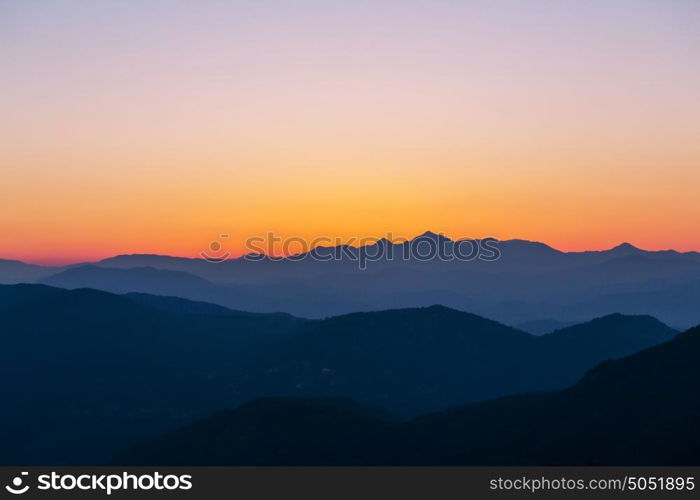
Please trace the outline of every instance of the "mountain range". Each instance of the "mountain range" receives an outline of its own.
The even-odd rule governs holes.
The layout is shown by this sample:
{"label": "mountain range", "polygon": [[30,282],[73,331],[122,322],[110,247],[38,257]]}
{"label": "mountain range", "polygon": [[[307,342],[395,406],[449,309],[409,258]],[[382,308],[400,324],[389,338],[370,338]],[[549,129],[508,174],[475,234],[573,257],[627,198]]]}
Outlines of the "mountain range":
{"label": "mountain range", "polygon": [[696,390],[700,379],[700,328],[694,328],[668,342],[619,360],[603,362],[591,370],[573,387],[555,392],[533,393],[462,406],[404,421],[396,421],[372,409],[344,400],[281,398],[256,400],[233,410],[223,411],[185,427],[143,442],[117,455],[113,463],[136,465],[503,465],[700,465],[700,393]]}
{"label": "mountain range", "polygon": [[603,360],[621,357],[671,339],[677,332],[652,317],[614,314],[538,337],[488,319],[441,306],[351,314],[322,320],[301,319],[284,313],[264,314],[234,311],[220,306],[177,298],[134,293],[120,295],[89,289],[69,290],[41,285],[0,285],[0,331],[4,345],[0,355],[0,396],[5,403],[0,411],[1,463],[99,463],[121,446],[185,424],[223,407],[233,407],[255,398],[276,396],[354,398],[362,405],[384,408],[400,419],[465,403],[528,391],[559,389],[575,382],[585,371]]}
{"label": "mountain range", "polygon": [[[128,464],[362,465],[664,464],[697,463],[698,400],[691,386],[698,375],[691,361],[697,354],[698,329],[675,335],[700,323],[700,253],[644,250],[625,243],[605,251],[561,252],[542,243],[523,240],[479,241],[498,251],[498,257],[465,261],[452,258],[464,243],[429,232],[403,244],[382,240],[364,247],[323,247],[285,259],[257,256],[220,262],[158,255],[120,255],[97,262],[50,267],[0,259],[0,368],[0,464],[103,464],[111,459]],[[405,252],[422,244],[441,248],[441,256],[427,259]]]}
{"label": "mountain range", "polygon": [[[429,231],[407,243],[394,244],[385,240],[360,248],[342,247],[352,258],[325,260],[318,259],[337,252],[338,247],[319,247],[298,257],[277,260],[266,256],[252,261],[243,257],[214,264],[205,260],[155,255],[121,255],[97,262],[60,267],[42,267],[0,260],[0,283],[33,282],[67,288],[91,288],[118,293],[134,292],[176,296],[252,312],[283,312],[306,318],[321,318],[354,312],[427,306],[437,304],[480,315],[510,325],[537,325],[532,332],[548,333],[541,325],[565,326],[613,313],[649,314],[678,329],[685,329],[700,323],[700,257],[697,252],[645,251],[626,243],[605,251],[561,252],[542,243],[522,240],[509,240],[493,243],[500,252],[500,259],[462,261],[449,258],[460,243]],[[443,249],[443,259],[400,258],[406,245],[418,245],[421,241],[439,243]],[[361,255],[378,256],[378,247],[384,250],[384,257],[367,261],[367,269],[360,269],[357,259]]]}

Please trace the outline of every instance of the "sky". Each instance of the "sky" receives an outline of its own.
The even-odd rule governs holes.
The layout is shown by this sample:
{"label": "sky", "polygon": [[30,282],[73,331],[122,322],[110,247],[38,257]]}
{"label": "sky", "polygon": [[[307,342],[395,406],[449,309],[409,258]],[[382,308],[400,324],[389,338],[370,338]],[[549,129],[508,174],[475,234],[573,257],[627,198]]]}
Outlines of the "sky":
{"label": "sky", "polygon": [[625,241],[650,249],[700,250],[700,2],[675,0],[535,1],[356,0],[236,1],[21,1],[0,0],[0,257],[49,264],[94,260],[125,252],[194,256],[225,232],[230,252],[242,253],[245,238],[272,232],[281,237],[415,236],[429,229],[457,237],[521,238],[542,241],[562,250],[604,249]]}

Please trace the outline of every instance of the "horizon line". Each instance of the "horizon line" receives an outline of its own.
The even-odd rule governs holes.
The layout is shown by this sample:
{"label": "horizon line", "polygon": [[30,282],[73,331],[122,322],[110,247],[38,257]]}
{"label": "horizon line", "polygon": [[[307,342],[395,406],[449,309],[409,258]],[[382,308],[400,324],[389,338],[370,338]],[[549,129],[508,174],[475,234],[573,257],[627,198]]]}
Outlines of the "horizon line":
{"label": "horizon line", "polygon": [[[670,248],[646,249],[629,242],[625,241],[609,247],[570,251],[562,250],[541,241],[522,238],[513,238],[503,239],[490,237],[474,238],[467,237],[454,239],[448,236],[443,232],[435,232],[428,230],[409,239],[405,238],[401,239],[390,240],[385,237],[370,237],[364,238],[373,242],[357,245],[343,243],[336,245],[316,245],[303,252],[283,254],[270,254],[263,252],[243,252],[235,254],[231,253],[225,260],[237,261],[248,255],[264,255],[270,257],[290,257],[310,252],[316,249],[344,247],[359,249],[375,245],[381,242],[388,242],[394,245],[399,245],[414,241],[420,238],[441,238],[454,243],[462,241],[477,241],[491,239],[502,243],[517,242],[544,246],[560,254],[576,254],[601,252],[607,252],[623,248],[649,253],[672,252],[679,254],[699,254],[700,250],[691,250],[683,251]],[[103,257],[94,257],[62,259],[57,257],[37,258],[39,259],[7,258],[0,256],[0,261],[16,262],[28,265],[34,265],[44,267],[63,267],[84,264],[98,264],[107,260],[122,257],[159,257],[207,261],[199,254],[182,255],[142,251],[109,254]]]}

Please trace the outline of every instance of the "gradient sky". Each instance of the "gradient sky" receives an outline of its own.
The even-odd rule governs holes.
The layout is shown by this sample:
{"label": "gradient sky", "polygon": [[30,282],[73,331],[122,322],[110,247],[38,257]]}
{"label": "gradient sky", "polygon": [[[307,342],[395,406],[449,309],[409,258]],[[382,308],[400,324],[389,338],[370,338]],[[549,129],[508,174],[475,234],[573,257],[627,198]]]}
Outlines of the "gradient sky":
{"label": "gradient sky", "polygon": [[409,237],[429,229],[457,237],[533,238],[566,250],[606,248],[625,240],[645,248],[700,249],[700,1],[441,1],[323,0],[273,1],[0,1],[0,257],[44,263],[90,260],[120,253],[163,253],[194,256],[221,233],[231,233],[230,251],[239,252],[244,237],[273,231],[281,236],[382,236],[386,231]]}

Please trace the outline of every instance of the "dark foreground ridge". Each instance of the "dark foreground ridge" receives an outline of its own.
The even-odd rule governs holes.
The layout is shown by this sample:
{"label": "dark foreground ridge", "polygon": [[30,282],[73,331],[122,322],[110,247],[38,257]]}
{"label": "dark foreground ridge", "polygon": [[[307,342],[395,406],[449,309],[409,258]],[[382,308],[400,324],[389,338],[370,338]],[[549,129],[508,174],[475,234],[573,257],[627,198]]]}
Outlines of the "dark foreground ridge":
{"label": "dark foreground ridge", "polygon": [[454,408],[403,422],[396,422],[346,402],[306,399],[264,399],[228,411],[136,446],[114,458],[117,464],[140,465],[694,465],[700,464],[700,394],[697,390],[700,379],[700,328],[695,328],[666,343],[620,360],[605,362],[594,368],[575,387],[557,392],[528,394]]}
{"label": "dark foreground ridge", "polygon": [[321,320],[304,320],[284,314],[254,314],[176,298],[137,294],[118,295],[87,289],[67,290],[37,285],[0,286],[0,333],[4,345],[0,355],[0,395],[4,403],[0,412],[0,463],[101,463],[126,445],[186,424],[222,408],[234,407],[256,398],[274,396],[352,398],[360,404],[381,407],[404,419],[462,404],[523,392],[559,389],[575,383],[589,368],[606,359],[621,357],[672,338],[677,332],[651,317],[613,315],[538,337],[481,317],[440,306],[353,314]]}

